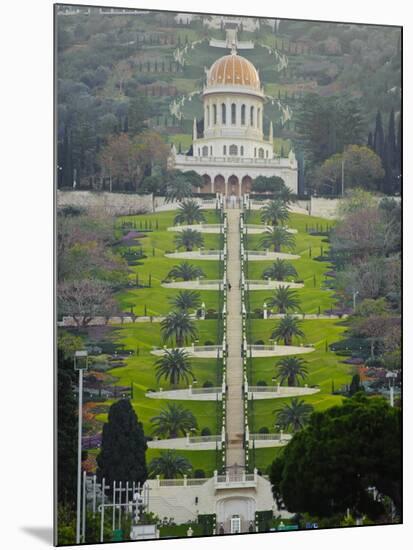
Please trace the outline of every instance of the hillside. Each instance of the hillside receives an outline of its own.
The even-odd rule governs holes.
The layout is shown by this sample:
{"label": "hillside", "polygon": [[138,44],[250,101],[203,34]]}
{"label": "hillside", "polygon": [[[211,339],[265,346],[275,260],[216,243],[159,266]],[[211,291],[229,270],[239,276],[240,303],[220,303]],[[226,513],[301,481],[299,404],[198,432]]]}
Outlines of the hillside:
{"label": "hillside", "polygon": [[228,53],[228,49],[210,46],[210,39],[225,41],[226,31],[238,21],[238,41],[254,43],[254,49],[239,49],[239,53],[249,59],[258,68],[267,96],[263,131],[268,132],[270,120],[274,123],[276,153],[288,154],[291,139],[296,139],[296,116],[298,104],[308,92],[324,97],[350,97],[356,100],[362,116],[362,135],[366,143],[369,130],[373,132],[376,113],[380,110],[386,127],[392,108],[396,114],[400,111],[401,71],[400,62],[400,28],[302,21],[241,18],[224,20],[211,16],[197,16],[193,18],[175,13],[131,11],[123,15],[103,13],[96,7],[85,13],[57,15],[58,50],[57,59],[58,95],[59,163],[64,165],[68,142],[72,143],[70,154],[81,178],[92,175],[100,147],[111,133],[127,130],[129,103],[135,98],[146,98],[144,105],[148,126],[160,132],[184,151],[189,147],[193,116],[202,119],[200,96],[204,77],[204,68],[209,66],[219,57]]}

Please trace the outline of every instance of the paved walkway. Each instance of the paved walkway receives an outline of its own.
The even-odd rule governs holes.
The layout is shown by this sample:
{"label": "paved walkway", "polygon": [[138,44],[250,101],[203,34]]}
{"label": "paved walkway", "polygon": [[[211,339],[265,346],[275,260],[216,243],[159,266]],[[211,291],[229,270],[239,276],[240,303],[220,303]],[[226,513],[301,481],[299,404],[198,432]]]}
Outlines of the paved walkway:
{"label": "paved walkway", "polygon": [[241,350],[242,328],[241,305],[241,292],[239,287],[240,277],[240,236],[239,229],[240,213],[239,209],[227,209],[228,221],[228,278],[233,290],[228,292],[227,307],[227,341],[228,345],[227,374],[228,397],[227,406],[227,436],[228,440],[227,455],[227,466],[236,465],[245,466],[243,443],[244,433],[244,417],[242,393],[243,373]]}
{"label": "paved walkway", "polygon": [[293,260],[300,259],[300,255],[280,252],[267,251],[267,252],[263,251],[253,250],[247,250],[248,261],[266,261],[280,259],[289,260]]}
{"label": "paved walkway", "polygon": [[176,281],[168,283],[162,283],[161,286],[166,288],[183,289],[209,290],[220,290],[224,282],[225,281],[220,280],[216,280],[200,279],[201,280],[181,281]]}
{"label": "paved walkway", "polygon": [[196,451],[215,450],[217,447],[221,449],[221,441],[212,437],[211,438],[205,437],[203,441],[201,437],[197,438],[194,438],[194,441],[185,437],[178,437],[180,438],[168,439],[162,439],[149,441],[147,442],[148,448],[161,449],[168,449],[187,450]]}
{"label": "paved walkway", "polygon": [[188,229],[195,230],[199,232],[204,233],[218,234],[222,231],[222,226],[218,224],[207,224],[199,223],[201,224],[183,225],[179,225],[168,227],[167,231],[172,232],[181,232]]}
{"label": "paved walkway", "polygon": [[201,252],[198,250],[196,251],[186,251],[170,253],[165,253],[165,257],[169,258],[182,259],[205,260],[216,261],[220,260],[221,256],[220,251],[216,250],[207,251]]}

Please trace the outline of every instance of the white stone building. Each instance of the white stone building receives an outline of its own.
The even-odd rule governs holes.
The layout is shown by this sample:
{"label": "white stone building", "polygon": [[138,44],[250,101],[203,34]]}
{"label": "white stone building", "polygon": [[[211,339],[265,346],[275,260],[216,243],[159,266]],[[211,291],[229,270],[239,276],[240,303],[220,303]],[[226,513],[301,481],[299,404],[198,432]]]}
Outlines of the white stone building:
{"label": "white stone building", "polygon": [[272,511],[274,517],[292,517],[288,511],[279,511],[272,495],[271,484],[266,478],[259,475],[256,470],[249,475],[242,470],[238,473],[233,472],[222,475],[215,474],[212,478],[200,479],[176,479],[172,480],[152,479],[146,482],[149,488],[149,500],[148,511],[155,513],[161,519],[171,517],[176,524],[181,524],[197,520],[198,515],[209,514],[216,514],[216,533],[223,529],[225,533],[256,531],[256,512],[267,511]]}
{"label": "white stone building", "polygon": [[173,146],[171,154],[171,161],[175,168],[184,171],[193,170],[203,177],[205,184],[199,191],[238,196],[249,192],[253,180],[258,176],[280,176],[293,193],[297,193],[298,177],[296,158],[292,150],[287,158],[276,157],[273,148],[273,126],[271,121],[268,136],[263,135],[263,120],[265,97],[257,70],[251,62],[238,54],[233,46],[231,53],[220,58],[206,72],[206,84],[203,89],[204,129],[202,137],[198,135],[196,118],[193,125],[193,156],[178,154]]}

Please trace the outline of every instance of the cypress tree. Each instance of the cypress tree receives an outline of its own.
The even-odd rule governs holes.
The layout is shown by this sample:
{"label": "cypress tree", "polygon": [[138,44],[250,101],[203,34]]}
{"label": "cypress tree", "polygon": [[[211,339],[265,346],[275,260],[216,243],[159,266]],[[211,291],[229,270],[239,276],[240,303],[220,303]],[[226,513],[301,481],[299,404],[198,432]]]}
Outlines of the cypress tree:
{"label": "cypress tree", "polygon": [[389,119],[389,123],[387,139],[388,149],[389,158],[391,167],[393,168],[395,167],[396,153],[396,137],[395,122],[395,118],[394,109],[392,108]]}
{"label": "cypress tree", "polygon": [[369,148],[373,149],[373,135],[371,131],[370,131],[368,135],[368,139],[367,143],[368,147],[371,147]]}
{"label": "cypress tree", "polygon": [[103,428],[101,451],[97,458],[97,475],[100,481],[104,476],[107,483],[132,481],[143,483],[147,478],[147,471],[145,454],[147,447],[142,425],[139,421],[129,399],[123,398],[113,404],[109,410],[108,421]]}
{"label": "cypress tree", "polygon": [[401,173],[401,169],[402,147],[402,134],[401,119],[401,115],[399,115],[398,122],[397,138],[396,149],[396,163],[397,167],[398,175]]}
{"label": "cypress tree", "polygon": [[382,161],[383,167],[385,174],[383,184],[383,192],[387,193],[391,193],[393,188],[393,173],[391,165],[391,154],[389,142],[387,138],[385,140]]}
{"label": "cypress tree", "polygon": [[381,112],[378,110],[376,117],[376,121],[373,145],[375,151],[382,159],[384,154],[384,134],[382,122]]}
{"label": "cypress tree", "polygon": [[78,428],[77,409],[77,401],[74,394],[73,388],[75,381],[75,372],[73,368],[73,361],[69,358],[65,357],[63,351],[59,349],[58,354],[57,383],[57,470],[58,500],[59,504],[66,504],[73,508],[76,501],[77,459],[77,432]]}

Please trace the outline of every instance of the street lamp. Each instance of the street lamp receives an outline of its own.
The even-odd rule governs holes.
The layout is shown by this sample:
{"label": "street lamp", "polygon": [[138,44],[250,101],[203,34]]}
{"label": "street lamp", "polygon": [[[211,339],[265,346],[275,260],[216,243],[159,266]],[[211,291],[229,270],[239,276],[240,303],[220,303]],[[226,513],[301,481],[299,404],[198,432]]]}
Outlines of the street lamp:
{"label": "street lamp", "polygon": [[88,367],[88,352],[85,350],[77,350],[74,355],[74,370],[79,372],[78,397],[78,456],[77,479],[77,505],[76,528],[76,543],[80,545],[81,508],[81,466],[82,444],[82,419],[83,397],[83,373]]}
{"label": "street lamp", "polygon": [[353,298],[353,311],[357,310],[356,309],[356,299],[359,294],[359,291],[355,289],[353,289],[353,294],[352,292]]}

